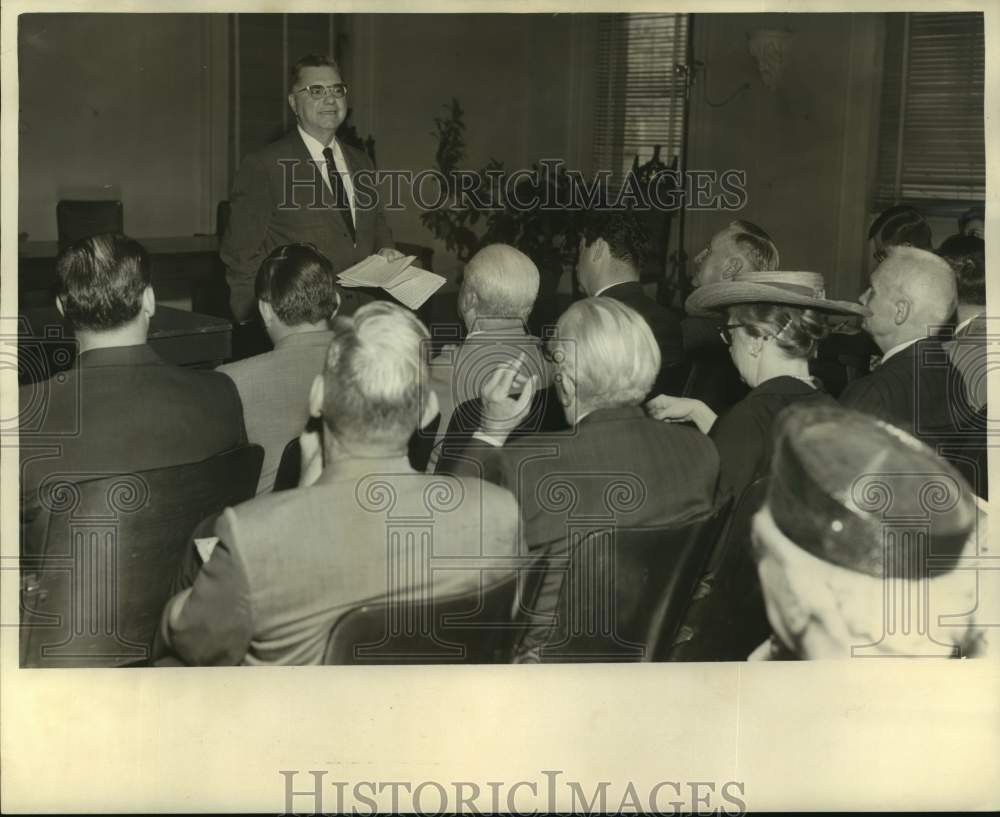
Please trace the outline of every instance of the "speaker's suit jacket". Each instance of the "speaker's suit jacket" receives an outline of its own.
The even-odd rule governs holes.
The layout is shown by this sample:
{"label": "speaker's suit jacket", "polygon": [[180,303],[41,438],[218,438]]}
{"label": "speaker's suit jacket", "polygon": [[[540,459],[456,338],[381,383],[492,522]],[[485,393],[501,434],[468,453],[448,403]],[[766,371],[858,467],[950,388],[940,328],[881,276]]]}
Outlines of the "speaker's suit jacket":
{"label": "speaker's suit jacket", "polygon": [[327,468],[314,486],[263,495],[224,512],[214,526],[219,541],[198,574],[179,615],[171,622],[167,606],[160,631],[167,645],[187,664],[321,664],[330,630],[343,613],[363,603],[393,597],[402,602],[424,595],[470,590],[511,573],[519,535],[518,507],[510,492],[477,480],[415,473],[404,456],[397,459],[344,459]]}
{"label": "speaker's suit jacket", "polygon": [[339,272],[367,257],[380,248],[393,246],[392,235],[377,197],[372,164],[365,153],[345,144],[340,145],[354,183],[356,240],[352,240],[340,211],[333,206],[332,194],[324,181],[319,167],[312,159],[300,134],[296,131],[245,158],[230,195],[231,212],[228,227],[220,249],[221,259],[226,264],[231,306],[235,319],[242,320],[252,315],[255,303],[254,281],[261,262],[276,246],[292,243],[311,243],[332,262],[335,272]]}

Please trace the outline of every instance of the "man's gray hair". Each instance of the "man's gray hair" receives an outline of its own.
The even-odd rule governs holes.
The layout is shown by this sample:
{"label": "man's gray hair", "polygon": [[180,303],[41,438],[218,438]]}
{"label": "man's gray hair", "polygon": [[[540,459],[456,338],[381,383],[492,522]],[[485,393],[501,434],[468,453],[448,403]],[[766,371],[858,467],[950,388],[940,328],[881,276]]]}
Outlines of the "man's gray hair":
{"label": "man's gray hair", "polygon": [[476,294],[479,304],[476,311],[478,317],[500,318],[518,318],[526,321],[531,312],[538,293],[540,281],[539,271],[533,261],[525,254],[513,247],[505,244],[491,244],[480,250],[468,261],[464,270],[463,288]]}
{"label": "man's gray hair", "polygon": [[391,302],[377,301],[361,307],[352,317],[337,317],[333,323],[333,339],[327,353],[324,374],[323,419],[328,429],[339,437],[371,443],[405,443],[418,425],[423,407],[422,388],[427,382],[427,367],[424,355],[424,343],[429,337],[428,331],[412,312]]}
{"label": "man's gray hair", "polygon": [[879,267],[880,275],[888,274],[888,284],[898,290],[912,305],[915,320],[929,327],[946,323],[957,308],[957,284],[954,270],[945,260],[932,252],[914,247],[902,245],[886,247],[886,258]]}
{"label": "man's gray hair", "polygon": [[646,398],[660,369],[661,355],[653,333],[644,318],[632,308],[610,297],[598,296],[578,301],[568,308],[557,321],[557,336],[548,343],[559,369],[574,378],[576,384],[578,411],[591,411],[596,409],[640,404]]}

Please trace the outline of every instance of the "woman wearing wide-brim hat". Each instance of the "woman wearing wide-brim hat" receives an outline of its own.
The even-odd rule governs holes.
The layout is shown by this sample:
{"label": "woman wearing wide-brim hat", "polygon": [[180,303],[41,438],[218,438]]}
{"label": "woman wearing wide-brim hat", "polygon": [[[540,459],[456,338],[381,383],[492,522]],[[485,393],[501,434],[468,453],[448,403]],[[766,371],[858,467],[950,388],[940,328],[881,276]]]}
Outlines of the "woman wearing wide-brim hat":
{"label": "woman wearing wide-brim hat", "polygon": [[766,474],[770,463],[773,420],[786,405],[804,401],[832,401],[809,374],[809,361],[815,354],[819,341],[829,333],[833,324],[870,313],[861,304],[827,299],[822,274],[804,271],[773,271],[738,273],[733,279],[700,287],[686,300],[685,309],[689,315],[714,316],[725,312],[726,318],[720,331],[739,374],[752,391],[720,417],[700,400],[660,395],[647,403],[647,413],[658,420],[694,423],[716,443],[720,457],[719,495],[731,494],[737,497],[757,478]]}

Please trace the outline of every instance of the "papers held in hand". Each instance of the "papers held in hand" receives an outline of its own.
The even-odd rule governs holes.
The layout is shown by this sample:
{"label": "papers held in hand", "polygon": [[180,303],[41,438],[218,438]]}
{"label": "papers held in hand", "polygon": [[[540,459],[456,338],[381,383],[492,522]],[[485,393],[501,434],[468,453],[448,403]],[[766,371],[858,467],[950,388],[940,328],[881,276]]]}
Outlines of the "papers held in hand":
{"label": "papers held in hand", "polygon": [[380,255],[372,255],[344,271],[338,277],[338,283],[345,287],[378,287],[383,289],[398,301],[411,309],[416,310],[435,292],[445,283],[445,278],[412,265],[416,256],[405,256],[393,261],[388,261]]}

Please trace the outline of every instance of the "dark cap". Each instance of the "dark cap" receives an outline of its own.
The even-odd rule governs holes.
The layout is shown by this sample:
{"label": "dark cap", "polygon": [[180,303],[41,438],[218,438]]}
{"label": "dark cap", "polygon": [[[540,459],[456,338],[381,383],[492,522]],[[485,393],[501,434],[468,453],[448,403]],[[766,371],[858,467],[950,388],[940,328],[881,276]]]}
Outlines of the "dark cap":
{"label": "dark cap", "polygon": [[788,539],[816,557],[845,568],[878,577],[889,576],[913,578],[932,569],[936,572],[951,570],[957,563],[976,522],[976,507],[967,483],[955,468],[909,434],[865,414],[832,405],[793,405],[779,415],[768,500],[774,521]]}

